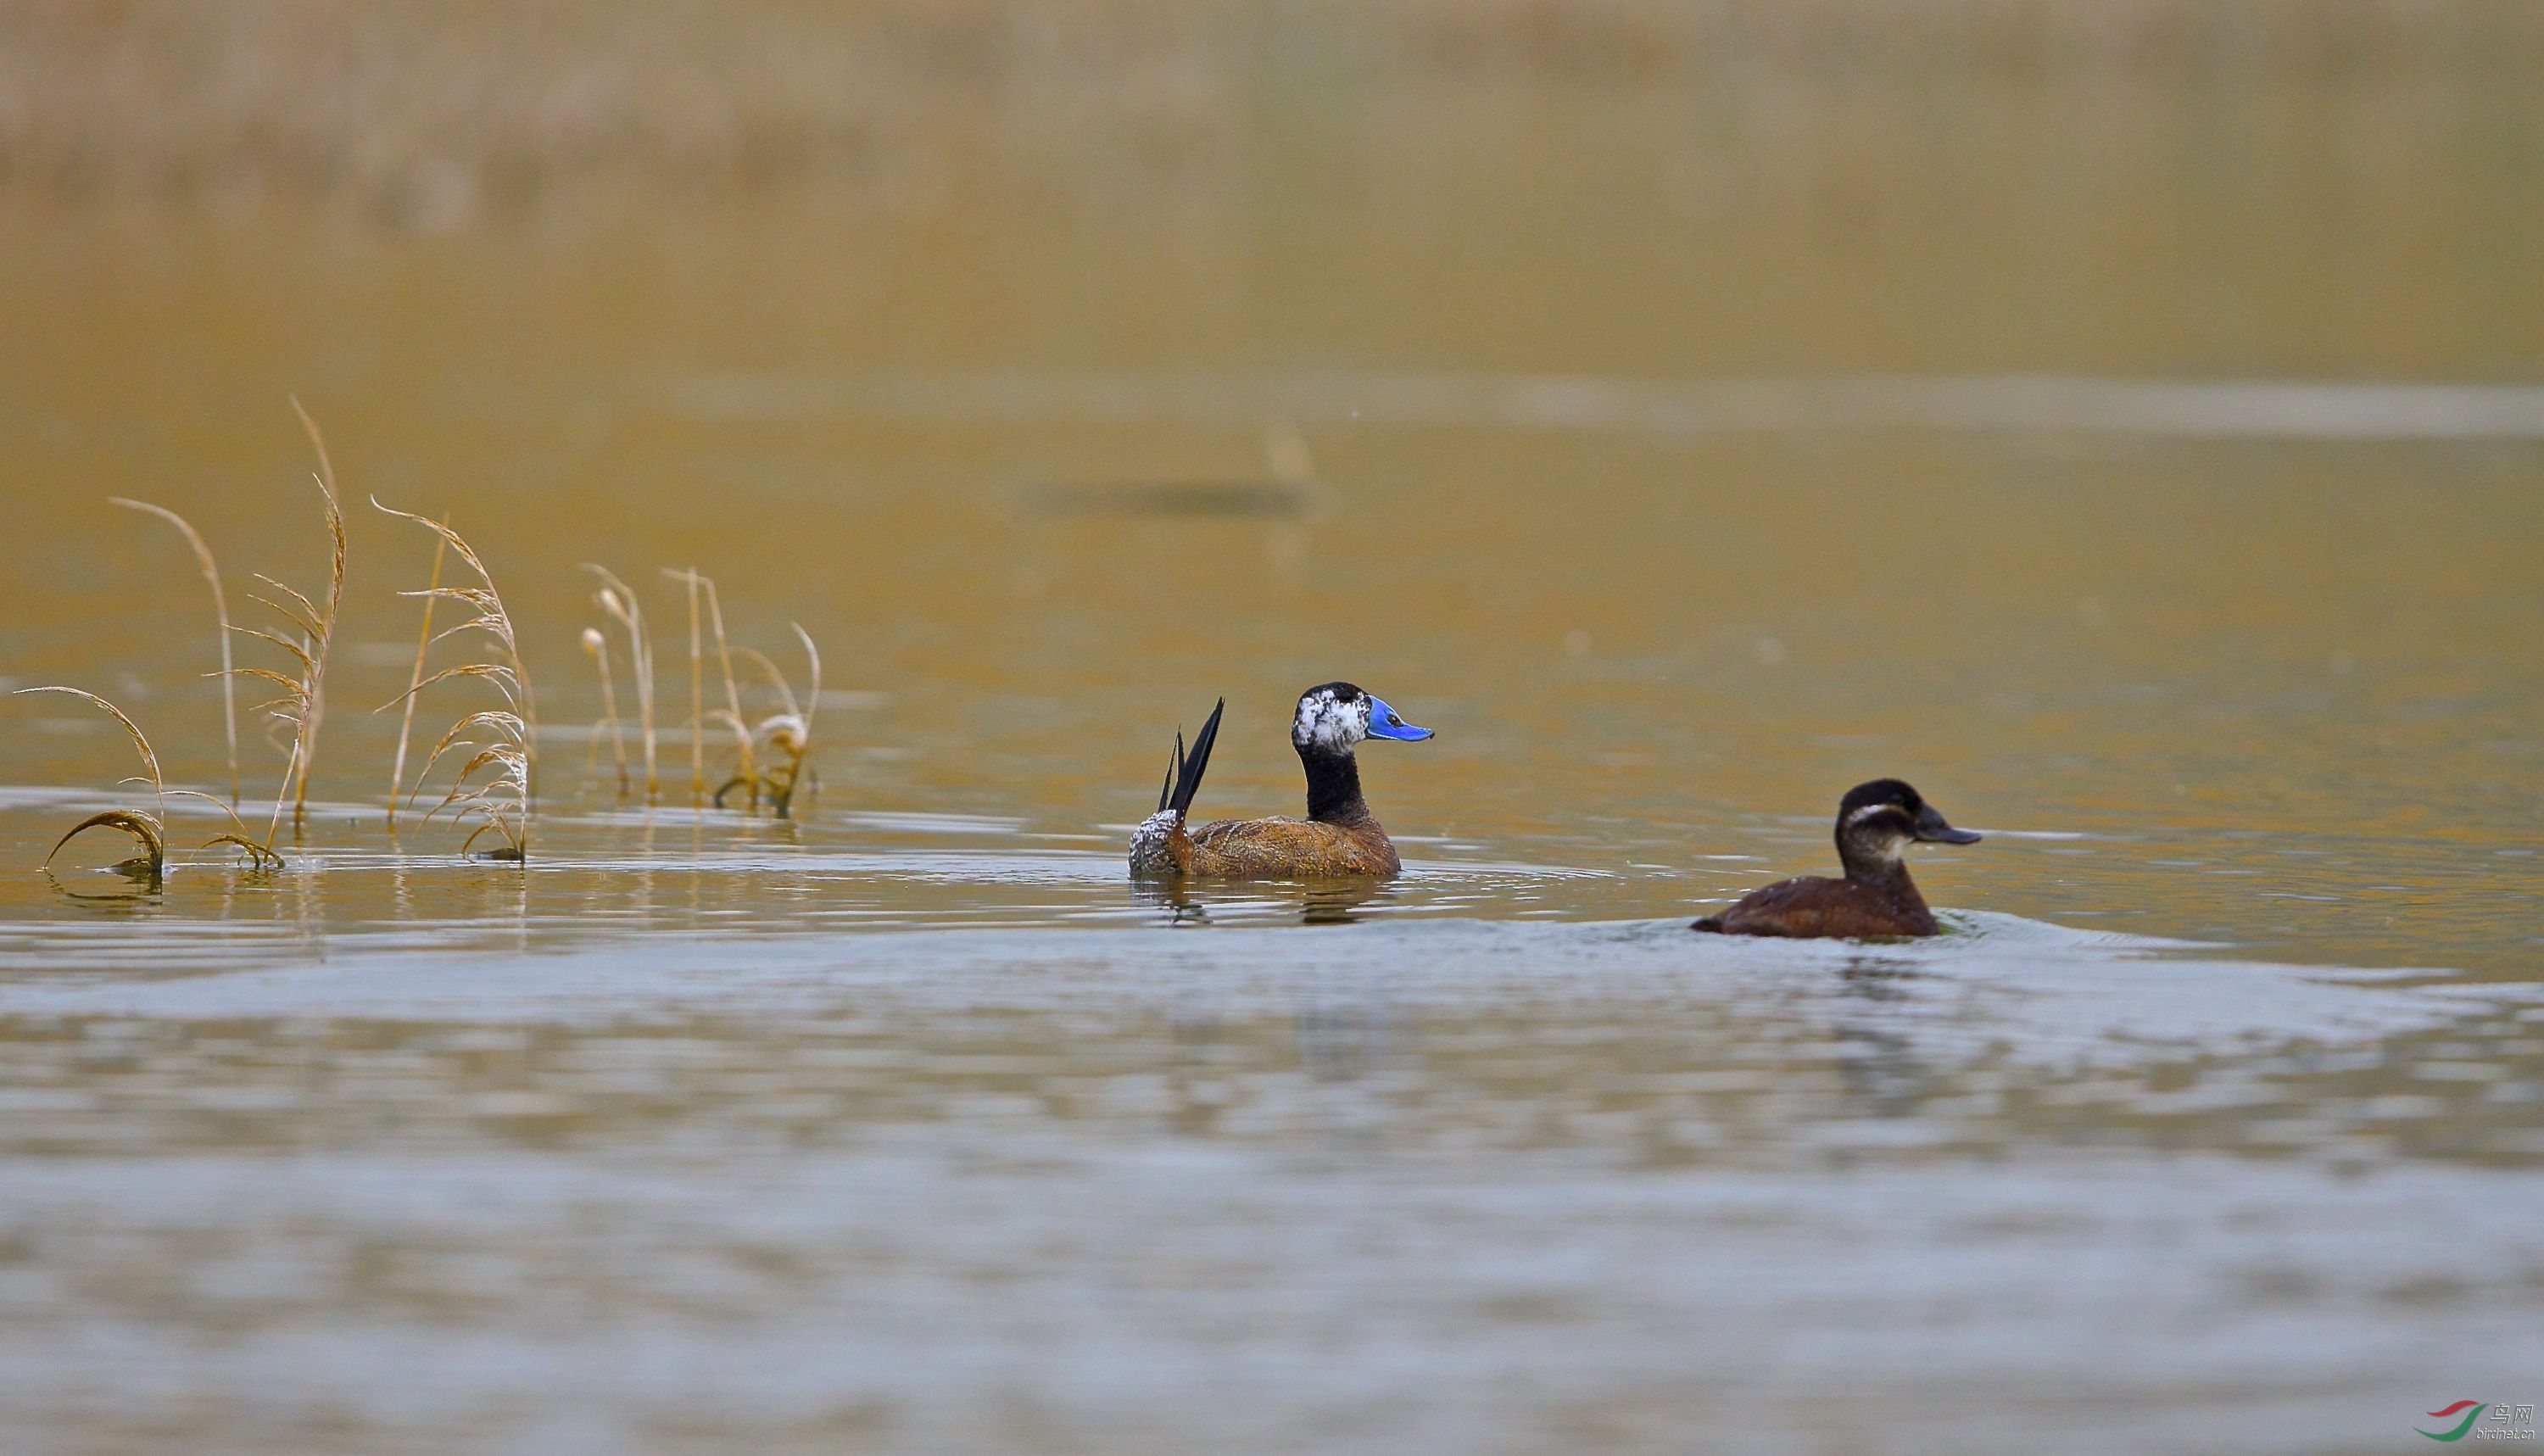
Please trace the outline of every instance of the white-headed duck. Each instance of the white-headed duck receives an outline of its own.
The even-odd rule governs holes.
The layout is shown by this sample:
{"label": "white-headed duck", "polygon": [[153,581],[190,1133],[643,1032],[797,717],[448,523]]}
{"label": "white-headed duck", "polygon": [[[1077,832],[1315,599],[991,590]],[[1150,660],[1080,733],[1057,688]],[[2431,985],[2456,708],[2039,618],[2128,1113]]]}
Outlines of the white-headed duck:
{"label": "white-headed duck", "polygon": [[1401,869],[1394,848],[1363,797],[1354,747],[1368,737],[1411,742],[1430,738],[1433,731],[1407,724],[1389,704],[1350,683],[1335,682],[1309,688],[1299,700],[1290,735],[1304,766],[1308,792],[1308,816],[1216,821],[1187,830],[1186,817],[1208,762],[1226,703],[1221,700],[1186,754],[1180,735],[1156,812],[1134,831],[1129,857],[1133,874],[1278,879],[1341,876],[1392,877]]}

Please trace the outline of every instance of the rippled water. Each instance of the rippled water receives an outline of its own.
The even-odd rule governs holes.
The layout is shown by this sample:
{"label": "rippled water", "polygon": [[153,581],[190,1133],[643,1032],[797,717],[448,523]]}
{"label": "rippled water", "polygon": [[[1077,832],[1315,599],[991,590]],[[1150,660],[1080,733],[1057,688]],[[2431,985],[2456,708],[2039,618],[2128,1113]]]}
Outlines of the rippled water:
{"label": "rippled water", "polygon": [[[1010,849],[817,854],[778,887],[771,851],[621,857],[518,875],[348,859],[278,883],[251,918],[214,919],[228,886],[169,884],[176,924],[19,926],[7,949],[8,1266],[0,1362],[17,1427],[118,1441],[418,1449],[821,1448],[838,1443],[1064,1448],[1673,1445],[2030,1447],[2049,1423],[2089,1450],[2203,1449],[2229,1424],[2290,1449],[2339,1447],[2466,1383],[2512,1388],[2532,1371],[2544,1003],[2531,984],[2270,963],[2207,947],[1960,911],[1944,941],[1869,947],[1698,940],[1675,920],[1527,923],[1467,913],[1298,930],[1302,893],[1199,898],[1214,926],[1130,891],[1091,853]],[[1094,927],[858,930],[874,903],[1000,902],[951,915]],[[1397,892],[1419,910],[1529,872],[1430,865]],[[325,915],[363,878],[396,881],[376,920]]]}
{"label": "rippled water", "polygon": [[[2286,97],[2073,92],[1801,97],[1825,127],[1685,126],[1670,82],[1431,91],[1436,115],[1244,113],[1227,176],[1064,195],[963,170],[906,207],[815,195],[591,202],[416,236],[277,203],[232,215],[0,205],[0,478],[18,538],[0,595],[0,686],[75,682],[130,708],[180,785],[223,782],[210,614],[175,535],[105,498],[155,499],[201,525],[228,572],[315,581],[323,548],[287,393],[320,415],[351,497],[453,517],[513,604],[539,692],[542,803],[526,867],[460,860],[452,829],[381,811],[427,541],[362,505],[311,815],[270,876],[192,851],[218,820],[174,800],[178,863],[156,888],[114,874],[105,835],[38,863],[83,812],[142,802],[120,733],[66,698],[12,698],[0,723],[0,1449],[23,1451],[2387,1450],[2450,1401],[2531,1402],[2544,1387],[2544,539],[2529,90],[2476,67],[2462,91]],[[1408,865],[1392,885],[1132,886],[1121,857],[1174,733],[1230,699],[1205,812],[1297,812],[1289,703],[1331,677],[1359,680],[1440,736],[1363,754],[1370,793]],[[1688,934],[1697,909],[1829,861],[1838,794],[1899,773],[1986,842],[1914,859],[1949,933],[1916,945],[1758,944]],[[791,821],[691,807],[684,607],[659,566],[713,574],[735,635],[797,672],[790,620],[824,648],[818,785]],[[587,560],[637,583],[661,632],[664,801],[622,798],[593,744]],[[249,797],[270,794],[279,761],[248,728]]]}

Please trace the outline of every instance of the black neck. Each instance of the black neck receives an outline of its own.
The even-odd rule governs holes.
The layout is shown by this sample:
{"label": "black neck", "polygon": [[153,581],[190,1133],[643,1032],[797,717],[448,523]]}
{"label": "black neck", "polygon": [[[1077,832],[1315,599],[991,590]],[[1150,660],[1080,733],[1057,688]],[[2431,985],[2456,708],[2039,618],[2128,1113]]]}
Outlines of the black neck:
{"label": "black neck", "polygon": [[1313,745],[1298,748],[1305,769],[1308,791],[1308,816],[1312,821],[1349,826],[1368,822],[1371,816],[1363,795],[1354,755],[1348,750],[1336,751]]}

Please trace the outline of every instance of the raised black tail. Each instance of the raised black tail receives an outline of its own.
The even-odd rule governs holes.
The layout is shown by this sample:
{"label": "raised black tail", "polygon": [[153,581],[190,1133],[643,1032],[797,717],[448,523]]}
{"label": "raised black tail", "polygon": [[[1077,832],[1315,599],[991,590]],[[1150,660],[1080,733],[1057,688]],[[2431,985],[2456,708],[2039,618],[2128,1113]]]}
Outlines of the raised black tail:
{"label": "raised black tail", "polygon": [[1163,812],[1171,808],[1179,817],[1187,813],[1199,787],[1210,757],[1225,705],[1222,697],[1187,752],[1179,731],[1174,756],[1161,790],[1157,811]]}

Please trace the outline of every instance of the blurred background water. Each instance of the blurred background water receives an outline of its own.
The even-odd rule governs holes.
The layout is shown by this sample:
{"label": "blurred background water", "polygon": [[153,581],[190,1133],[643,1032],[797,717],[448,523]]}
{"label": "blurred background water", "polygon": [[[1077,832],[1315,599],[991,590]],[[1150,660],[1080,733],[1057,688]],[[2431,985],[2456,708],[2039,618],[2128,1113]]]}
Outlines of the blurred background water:
{"label": "blurred background water", "polygon": [[[106,499],[157,500],[199,524],[233,579],[319,580],[326,547],[289,396],[323,422],[353,510],[348,599],[309,821],[283,873],[183,860],[155,892],[101,871],[102,843],[36,862],[130,767],[114,726],[57,697],[10,700],[0,747],[0,1442],[14,1451],[1048,1449],[2381,1450],[2452,1400],[2531,1401],[2544,1283],[2544,995],[2537,991],[2544,688],[2544,19],[2527,5],[2049,3],[907,4],[0,6],[0,479],[18,537],[0,603],[0,678],[94,688],[133,712],[179,783],[225,777],[206,596],[174,532]],[[429,539],[363,501],[449,518],[484,553],[520,626],[542,712],[541,812],[527,869],[460,861],[452,830],[380,812]],[[1441,732],[1364,759],[1410,872],[1393,886],[1131,887],[1119,856],[1175,731],[1231,699],[1206,809],[1296,812],[1290,699],[1339,675]],[[1837,794],[1894,772],[1989,840],[1916,861],[1956,933],[1919,947],[1738,946],[1685,935],[1694,908],[1827,863]],[[801,677],[790,621],[822,644],[818,790],[789,821],[690,806],[685,605],[663,566],[715,576],[732,632]],[[667,795],[651,810],[588,768],[590,560],[635,582],[657,626]],[[249,731],[251,798],[280,761]]]}

